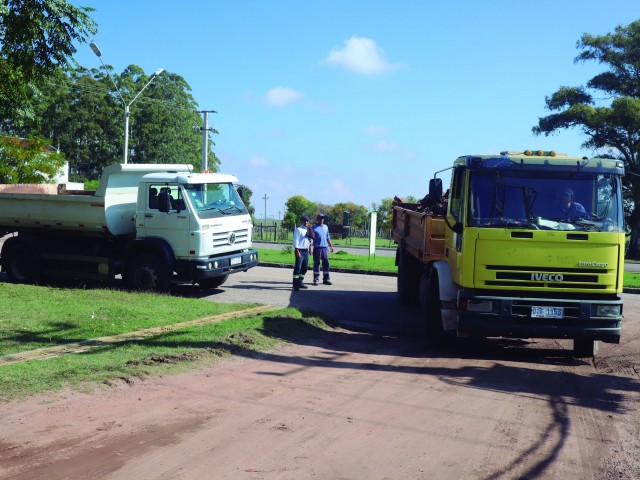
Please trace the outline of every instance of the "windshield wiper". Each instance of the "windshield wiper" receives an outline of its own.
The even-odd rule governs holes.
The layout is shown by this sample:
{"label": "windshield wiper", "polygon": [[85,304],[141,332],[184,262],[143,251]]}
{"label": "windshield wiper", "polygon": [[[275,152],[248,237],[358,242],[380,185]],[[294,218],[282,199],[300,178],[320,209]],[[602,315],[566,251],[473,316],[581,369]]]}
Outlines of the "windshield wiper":
{"label": "windshield wiper", "polygon": [[497,228],[501,228],[503,227],[517,229],[530,229],[537,230],[541,229],[534,223],[530,222],[524,222],[512,220],[501,220],[503,221],[480,224],[480,227]]}
{"label": "windshield wiper", "polygon": [[205,211],[216,210],[223,214],[223,215],[227,215],[230,213],[227,213],[223,210],[218,207],[214,206],[210,206],[199,210],[201,211]]}
{"label": "windshield wiper", "polygon": [[226,211],[232,209],[236,209],[238,212],[243,213],[244,211],[238,207],[234,205],[233,205],[224,209],[224,211]]}

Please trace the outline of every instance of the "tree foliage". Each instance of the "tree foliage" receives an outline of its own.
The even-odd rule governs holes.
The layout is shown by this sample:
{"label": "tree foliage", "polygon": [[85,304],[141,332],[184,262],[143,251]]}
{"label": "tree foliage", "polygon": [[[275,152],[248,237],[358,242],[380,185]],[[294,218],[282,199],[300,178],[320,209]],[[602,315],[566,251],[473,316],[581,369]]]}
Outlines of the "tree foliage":
{"label": "tree foliage", "polygon": [[300,223],[300,219],[304,215],[312,216],[313,211],[316,207],[316,203],[309,200],[301,195],[296,195],[289,198],[285,204],[286,211],[284,216],[283,223],[283,228],[293,229]]}
{"label": "tree foliage", "polygon": [[[9,120],[3,126],[5,130],[20,136],[27,136],[35,133],[50,139],[69,161],[71,174],[75,180],[98,178],[106,165],[122,162],[124,143],[124,106],[118,94],[114,92],[114,80],[122,93],[125,101],[130,102],[151,78],[137,65],[129,65],[122,74],[118,75],[95,69],[63,72],[59,69],[42,87],[34,103],[35,115],[33,119],[18,122]],[[181,75],[166,72],[155,78],[130,107],[129,146],[129,163],[184,163],[193,165],[197,168],[201,163],[201,135],[197,129],[202,125],[202,119],[197,112],[197,105],[190,93],[190,87]],[[218,169],[219,161],[211,149],[213,144],[209,142],[209,165],[212,170]]]}
{"label": "tree foliage", "polygon": [[20,139],[13,137],[0,137],[0,184],[29,183],[49,183],[53,180],[65,163],[64,157],[58,153],[48,148],[50,144],[43,138],[28,139]]}
{"label": "tree foliage", "polygon": [[63,0],[3,0],[0,4],[0,117],[33,117],[31,97],[44,80],[55,73],[58,68],[68,68],[75,65],[72,58],[77,49],[75,45],[85,43],[91,35],[97,33],[96,25],[89,15],[93,9],[85,7],[76,7]]}
{"label": "tree foliage", "polygon": [[627,213],[629,221],[633,227],[629,256],[633,258],[640,256],[640,209],[634,208],[640,198],[640,19],[626,26],[618,26],[613,33],[602,35],[583,34],[577,45],[581,51],[576,58],[575,62],[596,61],[608,68],[587,82],[586,86],[571,87],[563,86],[545,100],[546,108],[552,113],[539,119],[538,125],[533,127],[533,133],[548,135],[564,129],[577,128],[586,136],[584,147],[594,150],[600,150],[602,154],[625,160],[627,175],[624,180],[626,204],[630,207]]}
{"label": "tree foliage", "polygon": [[253,219],[255,212],[255,207],[251,203],[251,198],[253,194],[253,190],[248,187],[249,186],[243,185],[238,185],[238,192],[240,195],[242,200],[250,214]]}

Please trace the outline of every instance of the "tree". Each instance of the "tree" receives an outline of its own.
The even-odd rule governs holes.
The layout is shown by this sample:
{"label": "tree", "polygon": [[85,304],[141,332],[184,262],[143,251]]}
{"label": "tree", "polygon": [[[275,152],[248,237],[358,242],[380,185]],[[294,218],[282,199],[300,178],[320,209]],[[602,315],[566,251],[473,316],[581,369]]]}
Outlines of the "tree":
{"label": "tree", "polygon": [[26,140],[13,137],[0,137],[0,184],[29,183],[47,183],[52,182],[54,177],[59,173],[65,162],[64,157],[60,154],[50,149],[50,144],[41,138],[30,139]]}
{"label": "tree", "polygon": [[341,202],[343,203],[338,203],[326,209],[334,223],[342,224],[345,219],[345,213],[348,215],[349,225],[355,228],[360,228],[364,226],[368,220],[368,212],[367,208],[361,205],[356,205],[351,202]]}
{"label": "tree", "polygon": [[72,58],[76,50],[75,45],[85,43],[89,37],[97,32],[96,23],[88,16],[93,9],[85,7],[76,7],[63,0],[3,0],[0,5],[0,118],[33,118],[33,112],[30,97],[41,83],[59,68],[70,68],[76,65]]}
{"label": "tree", "polygon": [[[106,165],[121,162],[123,154],[124,107],[118,94],[114,92],[112,76],[128,102],[150,79],[139,66],[131,65],[119,76],[102,70],[57,71],[50,81],[44,84],[34,102],[35,115],[33,119],[21,122],[6,121],[4,128],[17,135],[27,136],[35,132],[50,139],[64,153],[70,164],[70,169],[74,180],[97,179]],[[129,159],[130,163],[187,163],[198,167],[201,163],[201,135],[195,129],[202,125],[202,119],[197,112],[197,105],[190,93],[190,86],[180,75],[164,72],[151,84],[130,108]],[[219,161],[211,150],[213,144],[209,142],[209,164],[212,170],[218,169]]]}
{"label": "tree", "polygon": [[301,195],[295,195],[288,199],[285,205],[286,209],[283,221],[283,227],[291,230],[295,229],[303,215],[307,215],[311,216],[312,212],[315,210],[316,206],[315,202],[310,201]]}
{"label": "tree", "polygon": [[604,151],[604,155],[624,160],[628,175],[624,178],[624,191],[627,207],[627,219],[633,229],[628,256],[632,258],[640,258],[640,210],[634,207],[640,199],[640,106],[640,19],[626,26],[617,26],[614,33],[598,36],[584,33],[578,43],[578,48],[583,51],[576,57],[575,62],[596,61],[607,66],[608,70],[597,75],[587,82],[587,86],[571,87],[562,86],[553,94],[545,99],[547,109],[553,113],[539,119],[538,125],[533,127],[533,133],[549,135],[563,129],[578,128],[588,137],[583,146],[590,149]]}
{"label": "tree", "polygon": [[392,228],[393,198],[383,198],[379,204],[373,204],[373,210],[377,211],[378,215],[377,223],[380,230],[390,232]]}
{"label": "tree", "polygon": [[238,192],[240,195],[242,200],[253,219],[255,212],[255,207],[251,203],[251,198],[254,192],[250,188],[244,185],[238,185]]}

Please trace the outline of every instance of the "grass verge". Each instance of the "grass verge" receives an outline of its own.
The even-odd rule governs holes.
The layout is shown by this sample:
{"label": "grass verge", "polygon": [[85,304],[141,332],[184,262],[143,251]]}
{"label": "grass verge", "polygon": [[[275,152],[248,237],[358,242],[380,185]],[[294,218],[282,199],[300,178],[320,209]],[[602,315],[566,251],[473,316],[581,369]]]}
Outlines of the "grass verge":
{"label": "grass verge", "polygon": [[[93,348],[85,352],[14,364],[0,365],[0,400],[11,400],[39,393],[61,390],[65,386],[83,390],[90,390],[101,384],[109,385],[115,382],[130,382],[137,378],[178,372],[210,364],[220,358],[228,356],[254,356],[256,352],[272,348],[281,342],[316,335],[327,326],[321,318],[305,314],[294,309],[280,309],[261,314],[195,326],[191,326],[145,338],[133,339]],[[194,299],[102,289],[81,290],[1,283],[0,288],[0,302],[3,306],[0,316],[0,355],[25,351],[178,323],[251,307],[243,304],[218,304]]]}
{"label": "grass verge", "polygon": [[[346,269],[365,272],[397,272],[394,257],[381,257],[381,256],[370,258],[366,255],[355,255],[340,251],[338,246],[335,252],[329,256],[331,268]],[[293,267],[294,259],[294,255],[292,246],[288,245],[278,249],[262,249],[258,248],[259,256],[261,262],[285,264],[291,264]],[[310,265],[314,261],[310,259]]]}
{"label": "grass verge", "polygon": [[625,271],[624,276],[623,284],[625,288],[640,288],[640,273],[626,272]]}

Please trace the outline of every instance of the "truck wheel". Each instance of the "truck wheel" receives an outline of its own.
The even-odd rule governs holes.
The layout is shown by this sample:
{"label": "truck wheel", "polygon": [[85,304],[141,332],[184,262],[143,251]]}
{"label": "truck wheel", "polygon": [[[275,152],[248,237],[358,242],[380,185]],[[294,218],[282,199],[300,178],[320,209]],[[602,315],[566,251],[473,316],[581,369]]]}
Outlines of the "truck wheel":
{"label": "truck wheel", "polygon": [[581,358],[594,357],[597,353],[599,349],[598,341],[587,339],[574,339],[573,344],[573,356],[577,358]]}
{"label": "truck wheel", "polygon": [[16,283],[35,283],[39,278],[39,271],[34,257],[30,248],[23,244],[18,244],[9,249],[4,255],[4,268],[10,281]]}
{"label": "truck wheel", "polygon": [[443,327],[441,310],[442,304],[440,299],[438,275],[434,270],[424,283],[424,287],[426,290],[424,310],[426,318],[428,336],[437,342],[442,341],[445,337],[446,334]]}
{"label": "truck wheel", "polygon": [[200,279],[196,282],[204,289],[212,289],[217,288],[224,284],[228,280],[228,275],[225,275],[220,277],[206,278]]}
{"label": "truck wheel", "polygon": [[397,290],[400,303],[404,305],[413,305],[417,303],[419,298],[419,285],[421,274],[421,264],[404,249],[399,247],[397,251],[397,264],[398,268],[397,277]]}
{"label": "truck wheel", "polygon": [[166,293],[170,290],[171,283],[169,273],[160,260],[153,255],[143,254],[134,258],[128,270],[127,283],[132,289],[144,291],[154,291]]}

